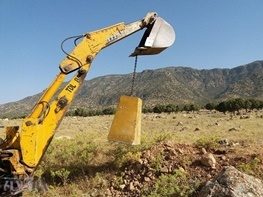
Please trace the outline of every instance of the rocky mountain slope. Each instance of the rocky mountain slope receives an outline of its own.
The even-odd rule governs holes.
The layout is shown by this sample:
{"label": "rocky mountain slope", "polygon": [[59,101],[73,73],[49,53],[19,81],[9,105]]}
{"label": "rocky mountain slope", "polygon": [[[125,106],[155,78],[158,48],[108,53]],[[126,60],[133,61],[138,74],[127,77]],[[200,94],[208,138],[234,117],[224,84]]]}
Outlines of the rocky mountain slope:
{"label": "rocky mountain slope", "polygon": [[[205,104],[209,102],[214,102],[226,99],[239,97],[246,98],[263,99],[263,61],[256,61],[251,63],[230,69],[204,69],[200,70],[187,67],[170,67],[153,70],[145,70],[136,74],[136,79],[134,89],[134,96],[139,97],[143,100],[144,106],[152,106],[158,104],[167,104],[171,103],[178,104],[192,103]],[[129,95],[131,90],[132,73],[124,75],[109,75],[95,78],[91,80],[85,81],[79,93],[73,102],[71,108],[77,108],[77,107],[94,109],[95,108],[103,108],[116,105],[121,94]],[[19,101],[0,105],[0,116],[14,114],[27,114],[32,108],[32,103],[36,103],[41,94],[31,96]]]}

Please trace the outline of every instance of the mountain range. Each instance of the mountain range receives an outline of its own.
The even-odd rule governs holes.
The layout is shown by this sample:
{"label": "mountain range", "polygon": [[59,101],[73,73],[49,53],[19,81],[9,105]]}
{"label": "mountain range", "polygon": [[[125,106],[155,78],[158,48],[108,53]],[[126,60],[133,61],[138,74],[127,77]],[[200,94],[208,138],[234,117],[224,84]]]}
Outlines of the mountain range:
{"label": "mountain range", "polygon": [[[189,103],[204,104],[211,102],[217,102],[228,99],[240,97],[246,99],[246,98],[263,99],[263,59],[244,65],[229,69],[223,69],[219,68],[198,70],[188,67],[169,67],[152,70],[145,70],[136,74],[133,92],[133,96],[140,97],[143,101],[143,105],[149,107],[158,104],[185,104]],[[117,105],[120,95],[130,95],[132,84],[133,73],[129,74],[101,76],[90,80],[85,81],[81,89],[72,104],[71,109],[81,108],[90,109],[99,109]],[[19,101],[0,105],[0,117],[6,116],[25,115],[29,113],[32,108],[32,103],[36,103],[41,95],[41,93],[27,97]]]}

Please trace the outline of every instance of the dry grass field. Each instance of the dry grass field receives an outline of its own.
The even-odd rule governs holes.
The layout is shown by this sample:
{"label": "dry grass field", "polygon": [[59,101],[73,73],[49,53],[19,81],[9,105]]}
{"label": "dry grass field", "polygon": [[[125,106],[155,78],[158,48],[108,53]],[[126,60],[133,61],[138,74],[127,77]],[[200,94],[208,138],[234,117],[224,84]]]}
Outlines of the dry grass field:
{"label": "dry grass field", "polygon": [[[180,176],[180,183],[175,183],[179,187],[181,183],[180,191],[185,191],[181,196],[195,196],[198,187],[218,173],[224,165],[233,165],[247,173],[263,179],[263,111],[255,111],[243,116],[206,111],[191,113],[151,114],[142,114],[142,145],[131,147],[107,141],[107,136],[114,116],[76,117],[65,117],[62,122],[40,167],[37,174],[44,177],[49,187],[49,191],[39,196],[158,196],[158,191],[170,194],[178,194],[174,191],[161,191],[162,182],[172,174]],[[197,162],[202,147],[214,154],[217,161],[217,167],[213,170],[202,166]],[[136,172],[141,175],[147,173],[140,168],[144,164],[152,170],[154,175],[139,177],[132,175]],[[21,120],[2,121],[5,126],[21,124]],[[166,155],[167,151],[173,150],[176,157],[166,159],[172,155]],[[196,185],[189,189],[187,180],[193,180]],[[40,195],[30,191],[26,196],[35,196]],[[182,168],[185,174],[178,174],[176,170]],[[170,164],[172,171],[162,169]],[[228,142],[224,144],[218,143],[224,138]],[[189,177],[184,180],[183,175]],[[2,134],[5,130],[0,128]]]}
{"label": "dry grass field", "polygon": [[[200,138],[206,136],[217,136],[228,139],[229,141],[242,142],[246,142],[253,145],[253,146],[262,145],[263,141],[263,111],[254,112],[249,114],[249,117],[242,118],[240,115],[233,116],[230,114],[225,114],[218,112],[210,112],[205,111],[186,114],[188,113],[154,114],[142,114],[142,135],[150,135],[157,133],[170,133],[176,141],[178,143],[193,143]],[[113,116],[96,116],[94,117],[65,117],[62,122],[57,131],[55,137],[59,137],[63,136],[72,138],[78,134],[98,134],[99,138],[98,140],[106,140],[113,118]],[[2,123],[7,126],[21,125],[22,120],[3,120]],[[0,136],[4,136],[5,129],[0,127]]]}
{"label": "dry grass field", "polygon": [[[242,144],[251,147],[245,151],[258,151],[263,145],[263,112],[261,111],[249,114],[248,118],[243,118],[240,116],[233,116],[230,114],[225,114],[218,112],[210,112],[204,111],[197,113],[190,113],[152,114],[143,114],[142,119],[142,135],[146,138],[150,138],[160,134],[169,134],[171,138],[170,140],[176,143],[182,143],[191,144],[195,143],[198,139],[212,136],[220,138],[226,138],[229,142]],[[107,143],[107,136],[114,116],[97,116],[93,117],[65,117],[56,133],[56,137],[62,136],[73,137],[78,134],[85,134],[93,136],[97,136],[99,141]]]}

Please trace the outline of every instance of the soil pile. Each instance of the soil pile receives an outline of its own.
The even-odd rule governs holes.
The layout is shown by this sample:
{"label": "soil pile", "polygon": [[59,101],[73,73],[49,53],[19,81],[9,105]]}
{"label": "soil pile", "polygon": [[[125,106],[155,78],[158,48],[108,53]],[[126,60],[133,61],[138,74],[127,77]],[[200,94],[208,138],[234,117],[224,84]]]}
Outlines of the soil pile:
{"label": "soil pile", "polygon": [[[169,177],[169,175],[177,177],[179,182],[175,187],[181,187],[181,190],[185,189],[184,196],[188,194],[192,196],[198,196],[201,190],[207,182],[217,176],[225,167],[230,166],[237,168],[241,165],[253,162],[256,159],[261,162],[256,164],[260,172],[263,172],[263,164],[262,166],[263,155],[259,153],[257,154],[239,154],[237,149],[229,145],[204,151],[204,149],[192,145],[182,144],[175,144],[167,142],[169,143],[161,143],[154,146],[150,149],[142,152],[139,161],[130,161],[120,169],[121,174],[117,175],[122,178],[120,184],[112,183],[110,191],[113,196],[146,196],[157,190],[156,183],[161,184],[159,180],[166,176]],[[162,187],[164,187],[166,183],[163,183]],[[178,174],[182,174],[178,178]],[[169,179],[167,183],[171,182]]]}

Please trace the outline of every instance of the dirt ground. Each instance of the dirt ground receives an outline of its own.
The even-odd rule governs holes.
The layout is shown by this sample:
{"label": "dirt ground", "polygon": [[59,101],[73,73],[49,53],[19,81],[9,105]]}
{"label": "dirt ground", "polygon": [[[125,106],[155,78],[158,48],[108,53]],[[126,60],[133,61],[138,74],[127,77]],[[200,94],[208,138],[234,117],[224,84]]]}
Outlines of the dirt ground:
{"label": "dirt ground", "polygon": [[[162,175],[167,175],[174,172],[174,170],[179,169],[182,171],[187,173],[187,181],[185,181],[185,185],[191,185],[191,182],[199,184],[198,188],[193,192],[191,196],[197,196],[202,187],[208,181],[216,177],[223,168],[225,166],[231,165],[237,168],[240,165],[249,163],[258,157],[261,161],[260,165],[261,173],[263,169],[263,154],[258,152],[253,154],[249,153],[240,155],[238,150],[234,150],[231,148],[217,148],[208,151],[213,154],[216,161],[215,168],[202,164],[200,159],[202,156],[200,149],[192,145],[168,143],[159,144],[153,147],[148,151],[144,152],[139,163],[138,162],[130,163],[123,167],[124,175],[126,183],[123,190],[113,189],[111,193],[121,196],[142,196],[142,190],[145,186],[149,188],[149,184],[153,186],[160,177]],[[156,158],[161,151],[162,153],[162,160],[159,173],[157,173],[151,169],[151,158]]]}
{"label": "dirt ground", "polygon": [[[168,174],[177,169],[187,172],[192,181],[203,183],[216,176],[222,169],[225,166],[231,165],[235,167],[246,164],[247,172],[254,170],[253,166],[260,170],[256,176],[263,176],[263,158],[263,111],[252,112],[252,113],[233,116],[230,114],[224,114],[217,112],[202,111],[197,113],[148,114],[143,114],[142,119],[142,136],[148,139],[161,133],[169,137],[164,140],[154,145],[148,150],[142,152],[139,161],[128,163],[122,167],[123,184],[117,186],[113,182],[109,189],[109,193],[114,196],[140,196],[143,187],[154,184],[161,174]],[[73,138],[76,134],[85,133],[97,134],[92,136],[97,136],[102,145],[107,142],[107,136],[112,122],[113,116],[98,116],[94,117],[65,117],[56,133],[55,138],[62,137]],[[202,164],[201,159],[203,154],[201,150],[204,146],[208,153],[212,153],[216,161],[215,168]],[[3,120],[2,123],[6,126],[21,124],[21,120]],[[152,169],[153,162],[160,156],[159,174]],[[222,139],[221,143],[215,144],[209,141],[215,137],[218,139]],[[0,127],[0,132],[4,134],[4,129]],[[252,161],[258,160],[255,166]],[[105,162],[102,160],[97,162],[98,164]]]}
{"label": "dirt ground", "polygon": [[[225,166],[231,165],[235,167],[246,164],[247,173],[253,174],[253,161],[258,158],[260,162],[256,164],[263,173],[263,130],[262,111],[254,112],[249,114],[233,116],[230,114],[226,114],[205,111],[197,113],[159,114],[143,114],[142,119],[142,136],[148,140],[153,136],[157,136],[161,133],[169,137],[153,146],[148,150],[143,152],[139,161],[128,163],[119,170],[122,172],[116,172],[118,176],[122,175],[123,183],[118,186],[114,183],[110,186],[110,194],[114,196],[141,196],[144,189],[155,183],[159,179],[162,174],[167,175],[177,169],[185,171],[193,182],[204,183],[217,175],[222,169]],[[57,136],[71,136],[79,132],[89,131],[98,133],[100,137],[101,143],[105,142],[112,122],[113,116],[103,116],[101,117],[89,117],[85,118],[75,117],[72,121],[72,118],[66,118],[62,123],[57,133]],[[201,140],[207,151],[213,155],[216,161],[215,169],[201,163],[201,159],[203,155],[201,148],[196,143]],[[210,144],[209,141],[212,136],[222,140],[222,144]],[[157,173],[153,168],[153,165],[160,156],[160,165]],[[192,196],[199,194],[197,189]],[[257,174],[257,176],[262,176],[262,174]]]}

